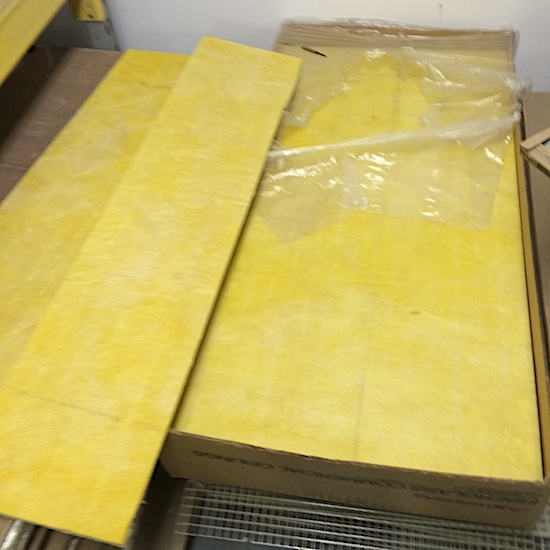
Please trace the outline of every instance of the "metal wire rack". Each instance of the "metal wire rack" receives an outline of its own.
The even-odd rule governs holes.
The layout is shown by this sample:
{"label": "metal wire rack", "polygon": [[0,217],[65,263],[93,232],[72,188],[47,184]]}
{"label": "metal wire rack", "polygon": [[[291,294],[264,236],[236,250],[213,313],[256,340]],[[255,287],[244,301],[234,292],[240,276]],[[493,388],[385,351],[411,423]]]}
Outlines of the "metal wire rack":
{"label": "metal wire rack", "polygon": [[550,549],[550,507],[546,511],[536,526],[530,531],[419,517],[326,503],[238,488],[187,482],[182,494],[175,529],[177,535],[198,537],[283,548],[311,550],[369,549],[402,550],[410,549],[511,550]]}

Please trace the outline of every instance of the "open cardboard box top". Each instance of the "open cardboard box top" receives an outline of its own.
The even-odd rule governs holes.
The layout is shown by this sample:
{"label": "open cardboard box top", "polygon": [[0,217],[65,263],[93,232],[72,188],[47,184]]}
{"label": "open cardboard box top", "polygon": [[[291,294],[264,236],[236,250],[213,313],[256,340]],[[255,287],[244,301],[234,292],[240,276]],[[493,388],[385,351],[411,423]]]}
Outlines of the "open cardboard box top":
{"label": "open cardboard box top", "polygon": [[[509,480],[504,476],[450,474],[425,468],[392,467],[390,462],[382,466],[347,457],[343,443],[341,456],[329,456],[329,443],[322,449],[321,429],[310,438],[319,441],[320,451],[311,453],[311,446],[295,444],[274,446],[258,442],[270,440],[262,434],[239,437],[223,437],[224,418],[217,401],[225,402],[226,388],[229,416],[240,407],[238,400],[230,397],[236,392],[245,403],[247,392],[262,391],[260,372],[265,362],[272,369],[273,364],[260,358],[255,363],[232,361],[233,353],[228,354],[223,368],[236,371],[252,369],[247,379],[252,380],[256,368],[258,381],[240,387],[227,382],[234,379],[218,369],[221,392],[209,394],[201,379],[213,381],[201,375],[201,354],[188,384],[181,409],[163,450],[162,461],[172,475],[204,481],[246,486],[308,497],[436,516],[520,527],[531,525],[545,506],[548,496],[548,396],[545,353],[546,347],[533,251],[529,194],[520,157],[516,155],[520,200],[522,249],[519,260],[526,265],[531,333],[537,385],[533,398],[538,400],[542,441],[542,476],[534,481]],[[282,29],[277,49],[292,54],[298,51],[304,59],[310,56],[321,63],[324,54],[330,56],[335,49],[362,46],[380,46],[387,38],[393,46],[412,45],[407,30],[360,24],[301,25],[292,23]],[[450,50],[466,47],[473,53],[478,47],[488,52],[496,49],[505,53],[505,65],[510,66],[514,43],[513,33],[460,33],[448,35],[443,31],[425,33],[417,29],[414,34],[414,47],[433,49],[428,38],[434,35],[440,44],[433,48],[449,47],[449,41],[438,39],[452,36]],[[288,400],[278,409],[273,408],[273,425],[287,417],[284,411],[292,407],[292,395],[300,395],[293,405],[308,414],[308,405],[315,398],[292,388],[292,368],[289,367]],[[260,236],[259,223],[249,221],[225,289],[232,297],[227,308],[238,292],[232,288],[231,275],[239,268],[240,254],[253,249],[253,245],[243,245],[251,231]],[[253,327],[244,346],[269,350],[270,332],[258,339],[258,331]],[[209,335],[216,341],[224,329],[217,330],[217,310],[201,352],[211,360],[214,355],[209,350]],[[226,432],[247,434],[246,412],[236,430]],[[210,428],[201,431],[195,428],[210,414],[213,418]],[[288,425],[288,432],[301,432],[291,421]],[[253,275],[247,291],[252,292],[256,289]],[[327,438],[331,436],[336,423],[327,426]],[[278,267],[273,270],[273,278],[278,279],[281,272]],[[275,347],[271,348],[276,357],[285,355]],[[312,378],[311,388],[321,388],[320,384]],[[223,292],[217,307],[224,306]],[[262,245],[277,247],[266,239]],[[275,378],[283,371],[273,369]],[[265,414],[258,404],[258,415]],[[228,323],[227,314],[222,316],[223,322]],[[320,368],[319,379],[326,374]],[[491,388],[484,388],[489,398]],[[262,250],[259,237],[257,250]],[[315,319],[314,326],[324,321]],[[255,305],[250,302],[249,306],[253,312]],[[449,444],[449,454],[455,449]],[[304,270],[308,269],[304,256]],[[265,326],[265,319],[257,324]],[[409,414],[416,414],[412,406]],[[297,330],[306,329],[297,324]],[[509,452],[514,453],[513,442]]]}

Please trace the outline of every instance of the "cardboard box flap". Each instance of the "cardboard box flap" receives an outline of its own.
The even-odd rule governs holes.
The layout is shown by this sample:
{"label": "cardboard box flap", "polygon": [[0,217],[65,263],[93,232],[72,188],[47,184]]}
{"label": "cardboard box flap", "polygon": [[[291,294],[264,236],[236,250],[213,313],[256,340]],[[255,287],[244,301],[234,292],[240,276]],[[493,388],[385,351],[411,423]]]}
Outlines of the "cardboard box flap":
{"label": "cardboard box flap", "polygon": [[296,17],[285,21],[281,28],[277,39],[276,50],[285,45],[313,46],[376,47],[382,43],[386,46],[425,48],[444,51],[465,50],[474,52],[481,49],[498,50],[506,50],[513,54],[517,46],[517,33],[511,28],[493,29],[450,29],[417,26],[376,19],[346,18],[325,19]]}
{"label": "cardboard box flap", "polygon": [[0,208],[0,282],[2,327],[0,391],[0,486],[0,513],[113,544],[123,544],[155,463],[244,220],[279,119],[295,85],[300,62],[290,57],[205,37],[184,68],[184,57],[167,54],[128,53],[111,74]]}
{"label": "cardboard box flap", "polygon": [[340,462],[245,445],[171,430],[162,454],[163,466],[175,477],[181,477],[184,470],[187,478],[204,482],[230,485],[239,479],[239,485],[289,495],[370,508],[490,524],[526,528],[533,525],[545,507],[549,491],[543,483],[513,482],[507,480],[483,479],[382,466],[353,462]]}
{"label": "cardboard box flap", "polygon": [[535,150],[548,133],[547,127],[550,123],[550,93],[542,92],[527,92],[523,98],[523,115],[524,133],[531,137],[526,139],[521,143],[522,153],[530,162],[523,162],[523,169],[528,180],[528,186],[524,189],[520,187],[525,227],[525,237],[526,271],[529,282],[531,307],[532,333],[535,344],[534,349],[541,430],[543,441],[542,445],[546,479],[550,479],[550,451],[548,447],[550,440],[550,415],[548,362],[550,333],[550,220],[548,216],[550,205],[550,188],[548,175],[543,166],[531,157],[530,153]]}

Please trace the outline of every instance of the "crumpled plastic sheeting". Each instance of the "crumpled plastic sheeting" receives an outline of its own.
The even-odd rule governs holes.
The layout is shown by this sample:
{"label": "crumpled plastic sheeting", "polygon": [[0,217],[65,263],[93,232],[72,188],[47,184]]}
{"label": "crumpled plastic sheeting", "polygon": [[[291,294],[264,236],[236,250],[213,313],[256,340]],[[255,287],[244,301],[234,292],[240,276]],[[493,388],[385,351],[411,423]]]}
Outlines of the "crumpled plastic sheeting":
{"label": "crumpled plastic sheeting", "polygon": [[359,211],[431,221],[467,229],[482,229],[490,223],[493,205],[512,129],[519,118],[512,116],[505,118],[476,121],[424,131],[397,133],[341,143],[275,151],[270,153],[260,188],[256,206],[258,213],[281,242],[288,242],[354,215]]}
{"label": "crumpled plastic sheeting", "polygon": [[353,86],[361,72],[367,71],[374,76],[388,66],[399,75],[402,81],[407,81],[425,96],[429,108],[419,116],[419,125],[442,125],[493,117],[509,116],[518,111],[518,96],[531,86],[531,80],[505,70],[501,71],[494,68],[494,62],[489,66],[484,66],[482,60],[459,56],[454,52],[445,54],[419,50],[409,46],[398,48],[302,48],[300,52],[293,51],[308,61],[304,66],[296,93],[284,118],[285,124],[303,127],[307,125],[310,116],[329,99],[347,91]]}
{"label": "crumpled plastic sheeting", "polygon": [[409,75],[416,73],[419,79],[420,86],[426,97],[430,106],[426,113],[421,116],[421,121],[428,126],[440,126],[474,120],[484,120],[514,115],[519,112],[518,99],[525,90],[531,88],[531,79],[514,73],[469,63],[458,58],[445,55],[422,52],[420,53],[412,49],[403,49],[399,67]]}
{"label": "crumpled plastic sheeting", "polygon": [[[344,92],[348,91],[358,67],[365,57],[365,51],[361,49],[354,50],[348,49],[335,49],[331,54],[331,64],[327,67],[325,54],[315,48],[302,48],[302,51],[293,51],[292,54],[308,60],[303,65],[295,93],[283,117],[283,122],[288,125],[302,127],[306,126],[311,114],[330,98]],[[327,71],[330,71],[330,79],[327,79]]]}

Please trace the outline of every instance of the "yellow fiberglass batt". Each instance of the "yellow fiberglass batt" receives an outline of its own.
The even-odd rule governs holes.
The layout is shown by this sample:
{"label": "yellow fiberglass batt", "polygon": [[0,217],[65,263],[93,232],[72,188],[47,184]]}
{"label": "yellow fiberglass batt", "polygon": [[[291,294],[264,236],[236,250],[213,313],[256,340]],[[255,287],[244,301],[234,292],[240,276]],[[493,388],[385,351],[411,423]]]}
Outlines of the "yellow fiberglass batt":
{"label": "yellow fiberglass batt", "polygon": [[0,85],[32,45],[40,34],[63,4],[62,0],[0,0],[0,50],[2,54],[0,58]]}
{"label": "yellow fiberglass batt", "polygon": [[[329,213],[315,229],[282,240],[265,219],[274,198],[268,193],[259,193],[173,426],[175,430],[309,456],[456,474],[523,480],[541,480],[542,474],[539,431],[513,142],[505,140],[492,211],[487,227],[474,229],[371,211],[348,210],[342,215]],[[424,126],[418,118],[433,106],[418,81],[392,69],[391,59],[377,57],[377,63],[362,67],[344,93],[326,99],[303,127],[284,127],[279,136],[285,147],[300,147],[371,136],[379,131],[416,130]],[[294,177],[307,176],[322,188],[329,186],[321,166],[289,170]],[[297,197],[299,215],[312,208],[345,210],[338,202],[314,205],[306,194]],[[434,169],[453,144],[434,147]],[[478,169],[476,157],[463,156],[469,171]],[[448,175],[460,186],[463,172],[459,170]],[[507,60],[495,50],[495,65]],[[281,186],[274,161],[273,180]],[[287,47],[285,51],[299,54],[299,48]],[[331,49],[321,49],[331,59]],[[429,148],[423,158],[429,163]],[[286,209],[281,224],[290,215]]]}
{"label": "yellow fiberglass batt", "polygon": [[56,139],[3,203],[0,209],[0,290],[2,297],[0,324],[3,328],[0,344],[0,387],[11,365],[23,348],[31,332],[49,304],[100,216],[161,108],[187,60],[187,56],[130,50],[126,52]]}
{"label": "yellow fiberglass batt", "polygon": [[[264,160],[283,110],[294,88],[301,62],[291,57],[204,37],[183,70],[179,58],[154,54],[131,54],[132,72],[124,71],[124,87],[105,85],[95,98],[102,101],[98,119],[89,110],[69,128],[83,150],[76,150],[68,140],[57,141],[2,207],[2,239],[8,243],[27,233],[57,253],[48,258],[37,244],[37,260],[13,246],[2,263],[2,304],[6,303],[18,279],[25,286],[27,273],[35,272],[45,278],[42,292],[39,277],[29,287],[39,298],[38,309],[24,301],[24,292],[10,306],[9,322],[17,322],[25,336],[9,335],[3,346],[18,346],[2,369],[0,392],[0,509],[1,513],[114,544],[122,545],[145,490],[259,178]],[[101,214],[83,215],[64,194]],[[37,189],[47,209],[38,204],[27,190]],[[168,85],[168,92],[148,95],[149,89]],[[129,89],[132,108],[127,113],[125,86]],[[93,147],[86,149],[87,132],[94,134]],[[53,233],[40,232],[42,221]],[[62,265],[61,273],[55,272],[58,259]],[[29,208],[38,214],[27,219]],[[27,222],[18,227],[19,215]],[[69,241],[70,254],[62,248]],[[67,175],[79,175],[72,183]],[[149,128],[142,140],[143,125]],[[108,190],[98,191],[107,182]]]}

